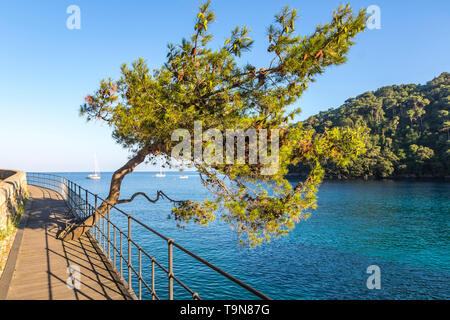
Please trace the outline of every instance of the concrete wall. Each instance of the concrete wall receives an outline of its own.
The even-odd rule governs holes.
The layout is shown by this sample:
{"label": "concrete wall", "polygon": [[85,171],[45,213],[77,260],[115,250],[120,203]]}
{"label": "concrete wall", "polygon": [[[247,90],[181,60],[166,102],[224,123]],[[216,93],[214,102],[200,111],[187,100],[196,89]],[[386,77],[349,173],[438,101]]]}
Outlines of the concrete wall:
{"label": "concrete wall", "polygon": [[22,201],[27,197],[27,187],[26,176],[25,172],[12,170],[4,170],[0,169],[0,191],[0,230],[6,227],[8,221],[15,217],[18,212],[19,205],[22,205]]}

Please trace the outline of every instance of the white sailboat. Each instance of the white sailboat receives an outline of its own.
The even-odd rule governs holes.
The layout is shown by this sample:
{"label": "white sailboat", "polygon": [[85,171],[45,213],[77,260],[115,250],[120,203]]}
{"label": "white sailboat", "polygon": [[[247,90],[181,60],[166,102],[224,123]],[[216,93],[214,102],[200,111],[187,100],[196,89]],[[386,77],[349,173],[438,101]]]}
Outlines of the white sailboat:
{"label": "white sailboat", "polygon": [[97,160],[96,154],[94,154],[94,166],[95,166],[94,170],[94,174],[89,174],[87,178],[95,180],[97,180],[101,179],[100,172]]}
{"label": "white sailboat", "polygon": [[181,174],[183,173],[184,169],[180,168],[179,170],[180,174],[179,178],[182,179],[187,179],[190,178],[186,175]]}
{"label": "white sailboat", "polygon": [[160,173],[155,174],[154,176],[160,178],[164,178],[166,175],[162,172],[162,168],[160,165]]}

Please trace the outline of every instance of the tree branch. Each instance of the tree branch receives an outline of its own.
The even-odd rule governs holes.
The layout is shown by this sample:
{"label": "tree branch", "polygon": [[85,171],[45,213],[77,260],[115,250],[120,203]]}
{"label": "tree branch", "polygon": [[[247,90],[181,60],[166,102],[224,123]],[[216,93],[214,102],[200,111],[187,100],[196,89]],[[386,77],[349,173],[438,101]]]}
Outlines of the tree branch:
{"label": "tree branch", "polygon": [[131,198],[127,199],[121,199],[117,200],[117,204],[128,203],[132,201],[138,196],[140,195],[146,198],[149,202],[156,203],[160,198],[162,199],[166,199],[174,203],[182,203],[187,201],[174,200],[167,196],[163,191],[159,190],[158,189],[156,197],[154,200],[149,198],[146,194],[142,192],[138,192],[132,195]]}

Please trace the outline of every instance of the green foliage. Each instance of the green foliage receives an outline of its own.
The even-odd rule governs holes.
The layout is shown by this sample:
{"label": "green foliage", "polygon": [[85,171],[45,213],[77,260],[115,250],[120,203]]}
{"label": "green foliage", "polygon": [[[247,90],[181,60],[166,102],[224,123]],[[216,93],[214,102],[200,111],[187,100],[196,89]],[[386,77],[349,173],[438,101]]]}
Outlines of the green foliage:
{"label": "green foliage", "polygon": [[[214,128],[224,132],[228,129],[245,131],[250,128],[280,131],[279,168],[275,175],[262,175],[261,170],[266,164],[219,164],[205,165],[193,156],[189,159],[199,172],[204,185],[213,197],[202,202],[188,201],[177,203],[171,214],[179,225],[191,221],[205,225],[217,217],[227,222],[237,231],[242,241],[255,245],[274,236],[284,235],[302,218],[307,216],[305,211],[315,207],[316,193],[323,176],[322,164],[328,161],[344,165],[364,151],[361,129],[332,129],[319,133],[289,123],[301,109],[287,109],[299,99],[310,83],[330,66],[343,64],[354,37],[365,28],[366,15],[363,9],[355,16],[348,5],[335,11],[330,22],[317,27],[314,33],[306,37],[294,34],[297,11],[286,8],[275,17],[275,23],[269,27],[267,51],[274,57],[266,68],[249,64],[239,66],[235,59],[253,47],[248,27],[236,27],[221,48],[213,50],[208,45],[212,38],[209,26],[216,20],[208,2],[201,6],[194,22],[194,31],[190,39],[183,39],[180,44],[169,44],[166,64],[151,73],[144,60],[140,58],[130,66],[122,65],[122,77],[116,81],[110,79],[102,81],[99,89],[85,98],[86,102],[81,108],[81,113],[88,120],[99,119],[112,127],[114,140],[150,161],[154,161],[156,156],[166,156],[168,164],[173,147],[179,142],[170,140],[174,129],[186,129],[193,135],[195,121],[201,121],[204,130]],[[306,180],[292,187],[284,177],[288,170],[288,165],[294,165],[301,161],[311,168]]]}
{"label": "green foliage", "polygon": [[15,232],[18,226],[25,209],[26,201],[27,203],[27,198],[24,198],[17,206],[17,210],[15,214],[13,215],[11,219],[8,218],[4,227],[0,227],[0,240],[4,240],[5,239]]}
{"label": "green foliage", "polygon": [[[355,160],[345,168],[330,164],[326,166],[327,175],[344,178],[365,177],[375,177],[379,178],[410,175],[421,176],[425,175],[442,176],[450,175],[450,119],[449,115],[450,107],[450,74],[445,72],[425,85],[411,84],[390,86],[381,88],[374,92],[366,92],[355,98],[349,99],[338,109],[320,113],[303,122],[305,127],[315,128],[319,132],[334,126],[353,128],[364,125],[370,129],[365,135],[367,153]],[[292,171],[301,171],[303,167],[299,166]]]}

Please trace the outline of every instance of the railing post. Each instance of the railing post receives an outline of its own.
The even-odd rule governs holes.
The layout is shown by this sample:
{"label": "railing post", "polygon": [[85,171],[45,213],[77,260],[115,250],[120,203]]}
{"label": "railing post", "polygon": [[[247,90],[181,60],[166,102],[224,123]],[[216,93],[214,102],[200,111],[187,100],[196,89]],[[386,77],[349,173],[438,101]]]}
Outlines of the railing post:
{"label": "railing post", "polygon": [[94,236],[98,241],[97,236],[98,234],[97,230],[98,226],[97,221],[97,205],[98,198],[97,193],[94,197],[94,227],[95,225],[94,232]]}
{"label": "railing post", "polygon": [[85,190],[85,203],[84,218],[88,216],[88,192],[89,191]]}
{"label": "railing post", "polygon": [[107,239],[108,247],[107,252],[108,254],[108,258],[110,258],[110,210],[108,210],[107,213]]}
{"label": "railing post", "polygon": [[170,237],[167,242],[168,242],[168,255],[169,271],[168,275],[169,283],[169,300],[173,300],[173,243],[172,245],[173,241]]}
{"label": "railing post", "polygon": [[113,227],[113,261],[114,267],[118,267],[116,265],[116,229],[117,228]]}
{"label": "railing post", "polygon": [[130,289],[132,289],[131,269],[131,215],[128,215],[128,237],[127,235],[128,241],[128,284]]}
{"label": "railing post", "polygon": [[141,264],[141,247],[137,248],[139,249],[139,300],[142,300],[142,288],[141,281],[142,277]]}
{"label": "railing post", "polygon": [[122,232],[120,231],[120,261],[120,272],[122,277],[124,278],[123,275],[123,247]]}
{"label": "railing post", "polygon": [[155,261],[153,257],[151,261],[152,263],[152,300],[155,300]]}
{"label": "railing post", "polygon": [[105,223],[105,219],[103,215],[101,219],[102,221],[102,240],[101,242],[102,246],[104,252],[105,250]]}

